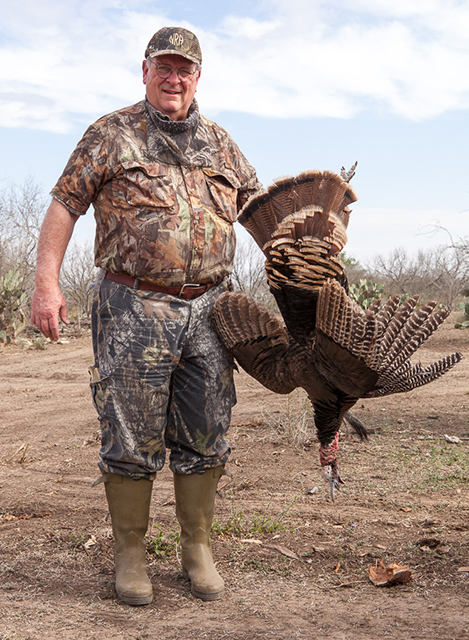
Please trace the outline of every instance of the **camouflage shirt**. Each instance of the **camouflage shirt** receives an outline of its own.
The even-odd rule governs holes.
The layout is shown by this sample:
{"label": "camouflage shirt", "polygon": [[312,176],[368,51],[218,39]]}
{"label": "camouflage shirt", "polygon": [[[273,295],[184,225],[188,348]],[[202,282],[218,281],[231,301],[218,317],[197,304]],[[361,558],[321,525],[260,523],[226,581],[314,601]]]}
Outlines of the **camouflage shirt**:
{"label": "camouflage shirt", "polygon": [[51,193],[73,213],[81,215],[93,204],[96,222],[95,265],[114,273],[123,273],[163,286],[175,286],[186,283],[207,283],[231,273],[235,247],[234,222],[241,207],[260,187],[255,172],[228,134],[220,127],[199,114],[196,101],[192,104],[186,121],[180,124],[159,113],[145,100],[101,118],[87,130],[72,155],[62,175]]}

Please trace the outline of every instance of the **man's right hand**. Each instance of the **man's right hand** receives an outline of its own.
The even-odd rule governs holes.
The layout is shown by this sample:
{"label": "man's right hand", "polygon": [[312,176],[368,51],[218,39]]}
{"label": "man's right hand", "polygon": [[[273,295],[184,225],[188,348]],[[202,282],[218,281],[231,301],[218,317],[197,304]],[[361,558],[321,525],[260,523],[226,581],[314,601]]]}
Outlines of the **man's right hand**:
{"label": "man's right hand", "polygon": [[58,317],[66,324],[69,324],[66,301],[57,285],[49,285],[46,287],[42,286],[40,287],[36,286],[33,295],[31,313],[31,320],[36,327],[40,330],[45,337],[55,341],[59,339],[59,332]]}
{"label": "man's right hand", "polygon": [[66,324],[69,324],[66,301],[60,290],[58,283],[61,264],[76,221],[79,216],[71,213],[62,203],[53,198],[43,222],[39,239],[37,255],[36,284],[32,299],[31,320],[47,339],[58,340],[59,336],[58,317]]}

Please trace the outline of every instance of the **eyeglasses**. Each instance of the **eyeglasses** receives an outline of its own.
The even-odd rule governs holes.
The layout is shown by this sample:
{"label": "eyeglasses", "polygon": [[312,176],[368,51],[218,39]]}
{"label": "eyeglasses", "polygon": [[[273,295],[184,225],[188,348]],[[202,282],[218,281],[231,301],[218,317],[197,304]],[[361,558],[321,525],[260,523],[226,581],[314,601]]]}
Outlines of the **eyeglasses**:
{"label": "eyeglasses", "polygon": [[167,79],[176,71],[178,78],[181,82],[189,82],[196,73],[197,72],[197,68],[193,70],[193,71],[187,68],[182,67],[177,69],[165,64],[158,64],[154,62],[150,57],[149,60],[155,67],[157,75],[162,79]]}

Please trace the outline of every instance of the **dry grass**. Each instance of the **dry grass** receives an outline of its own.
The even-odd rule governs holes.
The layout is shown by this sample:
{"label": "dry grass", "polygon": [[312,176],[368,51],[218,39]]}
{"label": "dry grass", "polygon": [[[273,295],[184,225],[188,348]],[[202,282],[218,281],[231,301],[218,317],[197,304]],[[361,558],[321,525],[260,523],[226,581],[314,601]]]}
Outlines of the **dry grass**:
{"label": "dry grass", "polygon": [[303,390],[297,389],[287,397],[285,411],[273,410],[264,407],[262,411],[264,425],[267,431],[266,435],[267,439],[282,439],[286,444],[301,447],[315,436],[314,415],[314,411],[310,402]]}

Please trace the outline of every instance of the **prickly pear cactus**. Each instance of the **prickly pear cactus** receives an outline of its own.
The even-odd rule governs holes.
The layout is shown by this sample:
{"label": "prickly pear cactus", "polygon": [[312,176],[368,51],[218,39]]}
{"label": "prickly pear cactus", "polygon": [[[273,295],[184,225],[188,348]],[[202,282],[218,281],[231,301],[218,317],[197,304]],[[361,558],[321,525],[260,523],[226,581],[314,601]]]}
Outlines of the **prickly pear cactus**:
{"label": "prickly pear cactus", "polygon": [[361,279],[358,284],[351,284],[349,290],[349,296],[360,306],[366,311],[374,299],[381,298],[384,292],[384,285],[370,281],[365,279]]}

